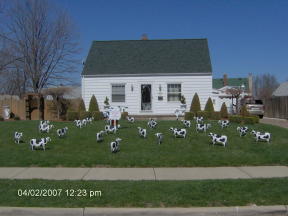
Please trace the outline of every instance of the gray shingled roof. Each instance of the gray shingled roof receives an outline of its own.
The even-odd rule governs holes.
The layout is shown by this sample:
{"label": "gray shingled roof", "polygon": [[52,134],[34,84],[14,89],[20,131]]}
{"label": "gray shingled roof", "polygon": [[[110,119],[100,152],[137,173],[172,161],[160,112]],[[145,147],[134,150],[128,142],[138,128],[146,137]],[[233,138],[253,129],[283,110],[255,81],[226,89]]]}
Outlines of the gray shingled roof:
{"label": "gray shingled roof", "polygon": [[207,39],[174,39],[170,40],[134,40],[112,41],[95,41],[93,42],[86,60],[82,75],[103,75],[130,74],[138,75],[143,74],[195,73],[212,73],[211,63],[210,58]]}
{"label": "gray shingled roof", "polygon": [[275,96],[288,96],[288,82],[283,82],[285,83],[280,84],[280,86],[274,91],[272,95]]}

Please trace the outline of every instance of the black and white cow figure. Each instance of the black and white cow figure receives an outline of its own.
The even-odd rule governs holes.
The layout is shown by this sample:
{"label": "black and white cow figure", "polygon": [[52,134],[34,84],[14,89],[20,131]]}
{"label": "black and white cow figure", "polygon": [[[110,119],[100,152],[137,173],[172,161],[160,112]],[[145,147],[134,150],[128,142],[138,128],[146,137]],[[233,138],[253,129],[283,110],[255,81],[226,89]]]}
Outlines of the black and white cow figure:
{"label": "black and white cow figure", "polygon": [[23,133],[21,132],[15,132],[14,135],[14,139],[15,143],[19,144],[23,135]]}
{"label": "black and white cow figure", "polygon": [[255,136],[256,142],[261,141],[265,141],[269,143],[270,143],[271,135],[269,132],[266,132],[262,133],[258,131],[252,130],[252,131],[251,133]]}
{"label": "black and white cow figure", "polygon": [[49,133],[52,128],[54,128],[54,125],[44,124],[40,125],[39,126],[39,131],[43,133]]}
{"label": "black and white cow figure", "polygon": [[191,127],[191,121],[187,120],[181,120],[182,124],[183,123],[186,128]]}
{"label": "black and white cow figure", "polygon": [[120,127],[120,125],[119,125],[115,127],[111,125],[105,125],[105,131],[107,134],[110,133],[114,133],[115,134]]}
{"label": "black and white cow figure", "polygon": [[228,127],[230,123],[229,120],[219,120],[218,123],[221,127],[222,129]]}
{"label": "black and white cow figure", "polygon": [[35,149],[33,148],[43,147],[41,148],[45,151],[46,144],[50,141],[51,141],[50,137],[45,137],[47,138],[41,138],[40,140],[38,139],[31,139],[30,142],[30,146],[33,151]]}
{"label": "black and white cow figure", "polygon": [[247,126],[243,127],[239,127],[238,125],[237,129],[238,133],[239,131],[240,137],[245,136],[247,135],[249,128]]}
{"label": "black and white cow figure", "polygon": [[147,133],[146,129],[139,127],[138,128],[138,132],[140,136],[141,137],[146,138],[147,134]]}
{"label": "black and white cow figure", "polygon": [[187,129],[179,129],[171,127],[169,130],[172,132],[176,139],[178,137],[182,138],[186,138],[187,131],[185,130]]}
{"label": "black and white cow figure", "polygon": [[58,137],[63,137],[67,134],[68,128],[69,127],[65,127],[61,129],[57,129],[57,133]]}
{"label": "black and white cow figure", "polygon": [[117,138],[116,139],[116,140],[110,143],[110,148],[112,153],[118,153],[116,152],[120,151],[120,141],[123,139]]}
{"label": "black and white cow figure", "polygon": [[157,124],[156,120],[151,118],[150,118],[147,124],[149,128],[153,129],[156,128]]}
{"label": "black and white cow figure", "polygon": [[82,121],[80,120],[74,120],[74,122],[76,126],[76,127],[81,128],[82,128]]}
{"label": "black and white cow figure", "polygon": [[130,123],[134,123],[135,122],[135,118],[133,117],[127,116],[126,118]]}
{"label": "black and white cow figure", "polygon": [[158,143],[159,145],[162,144],[163,140],[163,134],[161,133],[156,133],[155,135],[157,138],[158,139]]}
{"label": "black and white cow figure", "polygon": [[196,124],[196,132],[199,133],[197,132],[201,131],[206,133],[207,129],[209,129],[211,126],[212,125],[208,123],[206,124]]}
{"label": "black and white cow figure", "polygon": [[96,134],[96,138],[97,142],[102,142],[104,139],[103,134],[104,136],[105,131],[101,131]]}
{"label": "black and white cow figure", "polygon": [[228,139],[226,135],[220,135],[212,133],[209,133],[208,137],[209,136],[210,136],[212,141],[213,145],[215,145],[215,143],[219,143],[223,145],[225,147],[226,147]]}
{"label": "black and white cow figure", "polygon": [[204,117],[202,116],[198,116],[200,117],[194,117],[194,121],[195,119],[197,124],[202,124],[204,121]]}

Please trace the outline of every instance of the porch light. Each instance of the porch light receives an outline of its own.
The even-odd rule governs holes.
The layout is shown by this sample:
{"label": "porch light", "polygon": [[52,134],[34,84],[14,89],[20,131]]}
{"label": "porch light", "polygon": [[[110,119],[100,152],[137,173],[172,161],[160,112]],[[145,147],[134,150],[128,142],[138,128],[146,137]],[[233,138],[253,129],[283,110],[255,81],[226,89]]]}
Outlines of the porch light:
{"label": "porch light", "polygon": [[131,84],[131,90],[133,93],[134,88],[133,84]]}
{"label": "porch light", "polygon": [[162,87],[160,83],[159,85],[159,92],[163,91],[162,90]]}

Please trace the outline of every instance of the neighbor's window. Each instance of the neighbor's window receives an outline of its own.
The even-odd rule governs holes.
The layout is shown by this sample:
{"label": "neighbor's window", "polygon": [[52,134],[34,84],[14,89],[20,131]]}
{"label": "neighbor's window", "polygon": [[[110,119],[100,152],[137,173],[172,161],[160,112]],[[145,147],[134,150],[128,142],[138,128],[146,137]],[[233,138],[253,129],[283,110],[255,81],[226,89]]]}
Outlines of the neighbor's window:
{"label": "neighbor's window", "polygon": [[125,84],[112,84],[112,102],[125,102]]}
{"label": "neighbor's window", "polygon": [[168,93],[167,97],[168,101],[180,101],[181,95],[181,84],[169,84],[167,85]]}

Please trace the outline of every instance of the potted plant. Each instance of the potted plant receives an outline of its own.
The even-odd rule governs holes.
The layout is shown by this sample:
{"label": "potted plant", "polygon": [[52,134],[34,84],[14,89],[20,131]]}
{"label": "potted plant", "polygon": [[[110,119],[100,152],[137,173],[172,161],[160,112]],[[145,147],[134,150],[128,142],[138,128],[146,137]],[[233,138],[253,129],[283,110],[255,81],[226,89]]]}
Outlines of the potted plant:
{"label": "potted plant", "polygon": [[106,95],[104,102],[105,106],[104,104],[104,109],[109,109],[110,108],[109,99]]}
{"label": "potted plant", "polygon": [[186,109],[187,105],[186,104],[186,100],[185,96],[181,94],[180,98],[180,102],[181,102],[180,108]]}

